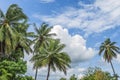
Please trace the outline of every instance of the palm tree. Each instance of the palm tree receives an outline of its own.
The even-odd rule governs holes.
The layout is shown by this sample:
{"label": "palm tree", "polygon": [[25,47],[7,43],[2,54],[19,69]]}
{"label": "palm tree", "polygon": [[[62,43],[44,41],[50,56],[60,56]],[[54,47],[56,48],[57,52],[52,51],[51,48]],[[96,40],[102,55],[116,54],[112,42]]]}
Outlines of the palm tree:
{"label": "palm tree", "polygon": [[15,49],[16,43],[17,42],[16,39],[16,31],[14,27],[15,27],[22,23],[26,21],[27,19],[26,15],[21,11],[23,10],[16,5],[17,4],[14,4],[10,5],[10,6],[5,14],[1,11],[3,10],[0,10],[0,50],[1,54],[6,55],[10,54],[12,50],[13,51]]}
{"label": "palm tree", "polygon": [[[49,27],[48,24],[43,23],[41,26],[42,27],[37,28],[35,24],[35,29],[36,35],[33,37],[36,39],[33,40],[34,44],[33,49],[34,47],[34,51],[33,51],[35,54],[39,54],[40,53],[39,50],[43,45],[47,45],[49,40],[50,38],[51,40],[51,37],[55,35],[54,33],[50,33],[50,32],[52,28],[53,27]],[[42,67],[39,65],[37,67],[38,62],[39,64],[38,60],[35,60],[35,61],[31,59],[32,62],[34,62],[34,66],[33,69],[36,69],[35,78],[35,80],[36,80],[38,71],[38,67]]]}
{"label": "palm tree", "polygon": [[16,38],[17,41],[15,49],[12,54],[11,57],[16,60],[22,58],[20,57],[24,57],[24,50],[27,54],[32,53],[32,50],[30,46],[31,46],[32,40],[28,38],[30,38],[34,36],[34,33],[32,32],[27,32],[27,31],[29,27],[29,26],[26,22],[22,24],[21,24],[16,27],[15,28],[17,32],[17,40]]}
{"label": "palm tree", "polygon": [[58,40],[51,39],[49,43],[47,43],[49,44],[43,47],[41,47],[40,52],[42,52],[38,54],[33,57],[33,59],[37,59],[39,62],[39,64],[37,65],[44,66],[48,66],[48,71],[46,80],[48,80],[50,75],[50,70],[52,69],[54,71],[58,70],[57,69],[64,72],[66,75],[66,71],[69,66],[70,68],[70,65],[69,65],[71,61],[69,55],[65,52],[61,51],[64,49],[65,45],[60,43],[60,41]]}
{"label": "palm tree", "polygon": [[100,56],[103,52],[103,57],[105,60],[106,61],[111,64],[111,65],[114,75],[116,75],[112,62],[112,59],[117,57],[117,53],[120,53],[120,48],[117,46],[115,46],[116,42],[111,42],[111,40],[109,38],[107,39],[102,43],[100,47],[99,54]]}

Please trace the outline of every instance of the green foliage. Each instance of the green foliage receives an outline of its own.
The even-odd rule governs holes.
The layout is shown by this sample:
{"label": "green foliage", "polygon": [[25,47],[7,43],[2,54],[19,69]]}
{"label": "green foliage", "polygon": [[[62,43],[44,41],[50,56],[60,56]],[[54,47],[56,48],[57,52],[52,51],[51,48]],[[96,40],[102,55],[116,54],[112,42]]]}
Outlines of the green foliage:
{"label": "green foliage", "polygon": [[10,80],[10,79],[12,76],[12,74],[7,72],[5,69],[0,69],[0,80]]}
{"label": "green foliage", "polygon": [[66,78],[60,78],[60,80],[66,80]]}
{"label": "green foliage", "polygon": [[8,71],[9,73],[16,74],[25,74],[25,73],[27,69],[26,61],[20,60],[18,62],[3,60],[5,61],[0,62],[0,69],[4,69]]}
{"label": "green foliage", "polygon": [[99,53],[100,56],[103,52],[103,58],[109,63],[112,59],[117,57],[117,53],[120,53],[120,48],[114,44],[116,44],[116,42],[111,42],[111,40],[109,38],[107,39],[101,44],[99,50],[100,48]]}
{"label": "green foliage", "polygon": [[26,61],[20,60],[18,62],[3,60],[5,61],[0,62],[0,73],[1,71],[0,76],[0,80],[32,80],[34,79],[30,76],[20,76],[23,75],[26,73],[27,69]]}
{"label": "green foliage", "polygon": [[[69,80],[78,80],[76,76],[75,75],[74,73],[72,76],[70,76]],[[67,79],[62,77],[62,78],[59,79],[61,80],[67,80]]]}
{"label": "green foliage", "polygon": [[87,68],[89,69],[85,72],[85,74],[82,79],[79,80],[112,80],[112,75],[111,77],[110,73],[102,71],[101,69],[97,67],[93,68],[89,67],[91,68]]}
{"label": "green foliage", "polygon": [[18,80],[35,80],[30,76],[19,76],[15,79]]}
{"label": "green foliage", "polygon": [[27,32],[27,31],[29,27],[29,25],[27,23],[27,16],[23,13],[21,8],[16,4],[12,4],[12,6],[11,4],[5,14],[4,14],[1,9],[0,12],[0,80],[33,80],[31,76],[25,76],[24,74],[26,73],[27,69],[26,61],[23,61],[24,55],[24,50],[27,54],[28,53],[32,52],[32,48],[31,50],[30,46],[32,42],[28,37],[30,37],[34,34],[31,32]]}
{"label": "green foliage", "polygon": [[30,46],[32,42],[28,37],[30,37],[34,34],[31,32],[27,32],[27,30],[29,27],[29,25],[27,23],[27,16],[23,13],[21,8],[16,4],[12,4],[12,6],[11,4],[5,14],[4,14],[1,9],[0,12],[0,71],[1,75],[0,76],[0,80],[17,80],[19,75],[20,78],[22,78],[18,80],[32,80],[32,78],[28,76],[24,76],[25,72],[26,74],[27,68],[26,61],[23,61],[24,55],[24,50],[27,53],[32,52],[32,48],[31,50]]}
{"label": "green foliage", "polygon": [[33,39],[34,45],[34,52],[35,54],[39,53],[39,49],[42,48],[40,47],[47,44],[49,39],[51,39],[51,37],[55,35],[54,33],[50,33],[50,32],[52,28],[53,27],[49,27],[49,25],[45,23],[43,23],[38,29],[35,24],[35,30],[36,34],[34,36],[34,41]]}
{"label": "green foliage", "polygon": [[70,78],[69,80],[77,80],[76,76],[75,75],[74,73]]}
{"label": "green foliage", "polygon": [[15,27],[21,24],[26,21],[27,21],[27,18],[25,14],[23,13],[21,8],[16,4],[12,4],[12,6],[11,4],[5,14],[1,11],[3,10],[0,10],[0,14],[1,12],[0,17],[0,51],[3,55],[7,55],[11,53],[11,51],[15,50],[15,48],[17,44],[17,35],[18,37],[17,32],[15,29]]}

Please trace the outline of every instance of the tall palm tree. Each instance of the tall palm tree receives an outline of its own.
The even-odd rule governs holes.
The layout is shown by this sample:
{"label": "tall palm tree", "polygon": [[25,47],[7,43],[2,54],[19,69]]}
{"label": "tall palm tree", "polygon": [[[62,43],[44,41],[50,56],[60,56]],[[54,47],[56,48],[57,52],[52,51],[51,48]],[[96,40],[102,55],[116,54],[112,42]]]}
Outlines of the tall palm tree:
{"label": "tall palm tree", "polygon": [[11,53],[11,51],[15,49],[16,43],[17,42],[16,39],[16,29],[15,31],[14,27],[17,26],[27,20],[27,19],[26,15],[22,12],[22,10],[18,5],[14,4],[10,5],[10,6],[5,14],[1,11],[3,10],[0,10],[0,50],[1,54],[6,55]]}
{"label": "tall palm tree", "polygon": [[70,68],[70,65],[69,65],[71,61],[69,55],[65,52],[61,51],[64,49],[65,45],[60,43],[60,41],[58,40],[51,39],[49,43],[45,47],[41,47],[40,52],[42,52],[38,54],[34,56],[33,55],[33,59],[37,59],[39,61],[39,65],[44,66],[48,66],[48,71],[46,80],[48,80],[50,75],[50,70],[52,69],[54,71],[58,70],[57,69],[64,72],[66,75],[66,71],[69,66]]}
{"label": "tall palm tree", "polygon": [[100,47],[99,54],[100,56],[103,52],[103,57],[105,60],[106,61],[111,64],[111,65],[114,75],[116,75],[112,62],[112,59],[117,57],[117,53],[120,53],[120,48],[114,44],[116,44],[116,42],[111,42],[111,40],[109,38],[107,39],[102,43]]}
{"label": "tall palm tree", "polygon": [[[49,40],[50,38],[51,40],[51,37],[55,35],[54,33],[50,33],[50,32],[52,28],[53,27],[49,27],[49,25],[44,23],[40,26],[42,27],[37,28],[35,24],[35,29],[36,35],[33,37],[36,39],[33,40],[34,44],[33,49],[34,47],[34,52],[35,54],[39,54],[40,53],[39,49],[44,45],[47,45]],[[38,61],[36,60],[34,61],[32,62],[34,62],[34,66],[33,69],[36,69],[35,76],[35,80],[37,79],[38,67],[40,67],[40,65],[37,66],[36,64],[38,64]],[[32,60],[31,59],[31,61],[32,61]]]}
{"label": "tall palm tree", "polygon": [[67,53],[62,51],[64,49],[65,45],[60,43],[60,41],[58,40],[51,40],[48,46],[45,46],[47,47],[43,50],[46,52],[47,56],[45,57],[47,57],[44,61],[43,59],[43,63],[47,62],[46,66],[47,64],[48,66],[48,72],[46,80],[48,80],[48,79],[50,75],[50,69],[53,69],[51,70],[56,71],[56,69],[57,69],[64,72],[65,75],[66,73],[67,68],[71,67],[70,66],[71,60],[68,54]]}

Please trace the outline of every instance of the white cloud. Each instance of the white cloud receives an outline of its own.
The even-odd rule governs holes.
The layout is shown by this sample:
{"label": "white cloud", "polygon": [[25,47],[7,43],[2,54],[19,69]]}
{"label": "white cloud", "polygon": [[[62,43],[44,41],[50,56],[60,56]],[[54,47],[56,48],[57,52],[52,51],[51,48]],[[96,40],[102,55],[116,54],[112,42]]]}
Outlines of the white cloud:
{"label": "white cloud", "polygon": [[[50,74],[50,78],[49,76],[50,80],[58,80],[63,77],[69,79],[71,75],[72,76],[74,74],[77,76],[75,77],[81,78],[83,76],[83,72],[87,69],[83,68],[75,67],[77,68],[71,68],[67,70],[67,75],[64,75],[64,73],[59,71],[53,72],[51,69]],[[47,67],[42,67],[44,68],[39,69],[38,75],[38,79],[46,80],[44,79],[46,79],[47,71]]]}
{"label": "white cloud", "polygon": [[114,60],[117,60],[120,64],[120,54],[117,54],[117,58]]}
{"label": "white cloud", "polygon": [[95,50],[89,47],[88,49],[86,46],[86,41],[82,36],[75,34],[77,35],[72,36],[70,35],[67,29],[63,28],[61,27],[63,26],[57,25],[56,26],[55,25],[51,31],[51,33],[56,33],[57,34],[56,38],[58,38],[62,41],[60,42],[66,45],[66,46],[64,50],[65,51],[69,54],[73,62],[77,62],[87,60],[91,58],[95,55]]}
{"label": "white cloud", "polygon": [[50,3],[56,1],[54,0],[40,0],[41,3]]}
{"label": "white cloud", "polygon": [[43,21],[48,22],[53,25],[62,25],[69,28],[74,28],[76,27],[81,29],[87,33],[87,34],[95,32],[101,32],[108,29],[113,28],[119,25],[120,25],[120,1],[118,0],[97,0],[92,4],[85,4],[81,2],[79,2],[79,5],[83,7],[84,8],[80,8],[78,9],[79,8],[70,7],[66,9],[61,13],[52,15],[48,16],[43,16],[43,15],[41,16],[37,14],[34,15],[34,17],[41,19]]}

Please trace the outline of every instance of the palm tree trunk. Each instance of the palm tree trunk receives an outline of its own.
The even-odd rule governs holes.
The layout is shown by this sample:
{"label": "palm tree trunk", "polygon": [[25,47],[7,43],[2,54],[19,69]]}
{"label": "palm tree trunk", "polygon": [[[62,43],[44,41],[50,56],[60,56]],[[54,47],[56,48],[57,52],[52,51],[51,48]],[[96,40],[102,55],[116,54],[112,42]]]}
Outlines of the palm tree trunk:
{"label": "palm tree trunk", "polygon": [[2,55],[2,51],[3,53],[2,48],[2,41],[0,42],[1,50],[1,54],[0,55]]}
{"label": "palm tree trunk", "polygon": [[111,59],[110,62],[114,75],[115,75],[115,72]]}
{"label": "palm tree trunk", "polygon": [[3,54],[2,51],[3,53],[2,48],[2,42],[0,42],[0,48],[1,46],[0,55],[0,61],[1,59]]}
{"label": "palm tree trunk", "polygon": [[37,78],[38,68],[36,68],[35,76],[35,80],[37,80]]}
{"label": "palm tree trunk", "polygon": [[1,45],[1,54],[0,55],[2,58],[5,57],[5,50],[4,49],[5,45],[3,44],[4,42],[5,41],[1,42],[0,41]]}
{"label": "palm tree trunk", "polygon": [[116,80],[118,80],[118,76],[117,78],[113,65],[111,59],[110,62],[113,72],[115,79]]}
{"label": "palm tree trunk", "polygon": [[47,79],[46,80],[50,79],[49,78],[50,72],[50,63],[48,64],[48,68]]}

